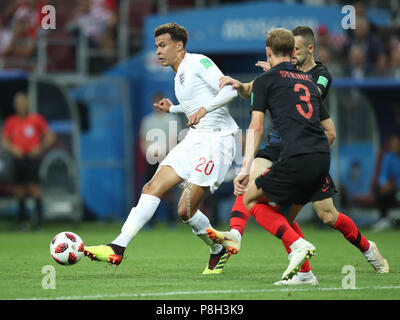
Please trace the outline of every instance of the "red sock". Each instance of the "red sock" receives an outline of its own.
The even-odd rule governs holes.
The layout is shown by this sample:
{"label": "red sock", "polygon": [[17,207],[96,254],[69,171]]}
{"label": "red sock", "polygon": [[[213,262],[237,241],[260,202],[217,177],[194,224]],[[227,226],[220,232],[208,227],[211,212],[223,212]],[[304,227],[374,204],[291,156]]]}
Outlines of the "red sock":
{"label": "red sock", "polygon": [[368,251],[370,245],[366,238],[361,234],[352,219],[345,215],[339,212],[338,218],[333,228],[341,232],[346,239],[355,246],[362,252]]}
{"label": "red sock", "polygon": [[293,243],[301,237],[292,229],[287,220],[279,211],[279,209],[270,205],[259,203],[252,208],[250,212],[255,217],[258,224],[268,231],[273,235],[281,239],[285,247],[289,247]]}
{"label": "red sock", "polygon": [[231,229],[235,229],[238,230],[243,236],[244,229],[249,219],[251,214],[250,213],[245,206],[243,202],[243,195],[241,195],[236,197],[236,200],[232,208],[230,223]]}
{"label": "red sock", "polygon": [[[292,225],[291,225],[293,229],[298,235],[304,239],[304,236],[300,227],[295,220]],[[298,272],[307,272],[311,271],[311,269],[310,264],[308,259],[301,267],[300,271]],[[289,251],[288,253],[290,253]]]}

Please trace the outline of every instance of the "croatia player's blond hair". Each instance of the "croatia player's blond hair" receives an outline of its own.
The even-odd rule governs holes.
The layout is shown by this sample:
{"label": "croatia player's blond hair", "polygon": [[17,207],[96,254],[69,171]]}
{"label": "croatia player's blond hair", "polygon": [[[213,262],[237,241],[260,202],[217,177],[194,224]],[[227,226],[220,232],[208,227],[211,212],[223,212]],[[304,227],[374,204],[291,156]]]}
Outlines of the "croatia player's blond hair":
{"label": "croatia player's blond hair", "polygon": [[292,52],[294,48],[295,41],[294,36],[292,31],[284,28],[278,28],[270,30],[266,34],[267,38],[266,39],[266,47],[270,48],[275,56],[291,56]]}

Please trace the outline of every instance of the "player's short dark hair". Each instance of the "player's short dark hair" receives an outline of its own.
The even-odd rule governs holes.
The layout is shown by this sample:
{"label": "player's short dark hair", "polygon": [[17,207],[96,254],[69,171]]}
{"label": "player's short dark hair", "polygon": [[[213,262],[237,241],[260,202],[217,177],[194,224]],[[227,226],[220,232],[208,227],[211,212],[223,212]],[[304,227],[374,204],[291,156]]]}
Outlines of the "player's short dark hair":
{"label": "player's short dark hair", "polygon": [[284,28],[276,28],[266,33],[267,36],[266,41],[266,46],[269,47],[276,56],[291,56],[292,52],[294,48],[294,37],[293,32],[289,30]]}
{"label": "player's short dark hair", "polygon": [[182,41],[185,48],[188,38],[188,33],[184,27],[176,23],[167,23],[162,25],[161,25],[154,29],[154,37],[157,37],[164,34],[169,33],[171,37],[172,40],[176,42]]}
{"label": "player's short dark hair", "polygon": [[307,45],[313,44],[314,46],[316,44],[314,33],[312,29],[310,27],[306,26],[296,26],[292,31],[295,37],[296,36],[301,36],[304,40]]}

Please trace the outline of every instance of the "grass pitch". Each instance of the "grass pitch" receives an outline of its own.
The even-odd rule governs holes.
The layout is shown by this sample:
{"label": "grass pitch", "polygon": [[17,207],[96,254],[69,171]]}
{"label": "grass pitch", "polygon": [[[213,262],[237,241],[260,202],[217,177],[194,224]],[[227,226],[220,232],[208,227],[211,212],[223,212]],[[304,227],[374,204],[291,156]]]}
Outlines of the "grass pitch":
{"label": "grass pitch", "polygon": [[[67,223],[59,223],[46,227],[40,232],[15,233],[3,226],[0,231],[0,299],[83,299],[186,300],[217,300],[314,299],[362,299],[400,299],[400,254],[398,247],[400,237],[399,230],[394,230],[377,233],[361,230],[367,238],[376,242],[382,254],[388,259],[392,271],[388,274],[376,274],[359,251],[344,239],[340,233],[325,227],[303,226],[305,237],[317,247],[317,254],[310,260],[312,269],[319,281],[319,287],[299,286],[284,287],[273,285],[281,276],[288,264],[287,255],[280,241],[272,236],[257,225],[250,223],[243,239],[241,251],[229,260],[222,275],[202,276],[202,272],[208,261],[210,250],[184,225],[177,223],[174,229],[158,226],[150,230],[143,230],[128,247],[122,264],[117,267],[98,262],[92,262],[86,256],[75,266],[60,266],[49,255],[49,244],[54,235],[62,231],[72,231],[80,235],[86,245],[104,244],[114,239],[119,234],[121,223],[84,223],[78,229]],[[42,268],[47,265],[54,266],[56,273],[56,289],[46,289],[42,288],[42,281],[46,274],[42,273]],[[343,289],[342,282],[346,274],[342,273],[343,266],[352,265],[355,269],[356,290]]]}

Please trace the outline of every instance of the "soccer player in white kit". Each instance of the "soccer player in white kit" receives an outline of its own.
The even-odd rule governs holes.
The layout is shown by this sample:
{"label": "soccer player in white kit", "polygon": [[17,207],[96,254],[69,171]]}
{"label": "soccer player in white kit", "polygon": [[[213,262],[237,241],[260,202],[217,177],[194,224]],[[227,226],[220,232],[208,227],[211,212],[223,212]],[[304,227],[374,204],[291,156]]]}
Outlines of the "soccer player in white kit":
{"label": "soccer player in white kit", "polygon": [[173,105],[169,99],[165,98],[153,105],[167,112],[184,112],[188,118],[189,131],[184,139],[174,147],[160,164],[157,171],[151,180],[144,185],[139,201],[132,209],[117,238],[107,245],[85,247],[85,255],[94,260],[108,262],[115,265],[120,264],[126,247],[148,220],[152,218],[164,194],[172,188],[178,185],[185,185],[178,205],[178,215],[210,249],[210,260],[202,274],[216,274],[221,273],[225,264],[229,257],[228,253],[222,245],[213,243],[206,235],[206,229],[211,227],[209,220],[198,208],[201,200],[209,190],[212,194],[223,181],[226,174],[235,156],[235,135],[238,130],[238,126],[230,114],[226,104],[237,96],[237,92],[230,85],[219,90],[219,80],[223,75],[217,66],[205,55],[188,53],[185,48],[188,37],[186,29],[175,23],[167,23],[156,28],[154,32],[156,52],[159,61],[162,66],[171,66],[175,73],[175,94],[180,105]]}

